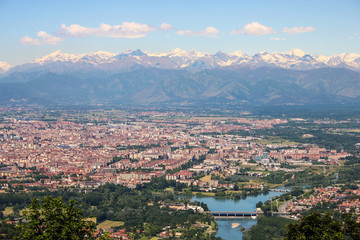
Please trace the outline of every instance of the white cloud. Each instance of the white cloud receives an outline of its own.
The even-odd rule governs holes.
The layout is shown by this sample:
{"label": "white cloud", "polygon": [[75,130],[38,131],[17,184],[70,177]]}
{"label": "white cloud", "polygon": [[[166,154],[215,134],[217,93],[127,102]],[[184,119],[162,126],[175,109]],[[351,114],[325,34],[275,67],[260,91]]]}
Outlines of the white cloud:
{"label": "white cloud", "polygon": [[120,25],[113,25],[113,26],[106,24],[102,23],[98,28],[89,28],[81,26],[77,24],[73,24],[69,26],[67,26],[64,24],[61,25],[61,29],[56,33],[60,36],[69,37],[78,37],[97,36],[101,36],[117,38],[138,38],[145,37],[148,32],[156,30],[155,28],[149,25],[132,22],[124,22]]}
{"label": "white cloud", "polygon": [[39,31],[37,35],[41,40],[42,44],[53,45],[54,45],[58,42],[62,41],[62,39],[58,37],[53,36],[43,31]]}
{"label": "white cloud", "polygon": [[26,36],[22,38],[21,37],[20,41],[22,44],[26,46],[27,45],[40,45],[40,40],[38,39],[34,39],[28,36]]}
{"label": "white cloud", "polygon": [[211,26],[209,26],[204,30],[200,31],[184,30],[180,30],[175,33],[179,35],[190,36],[199,36],[214,37],[218,37],[218,35],[217,35],[219,31],[215,28]]}
{"label": "white cloud", "polygon": [[28,36],[23,37],[20,41],[23,45],[54,45],[61,41],[62,41],[62,39],[58,37],[53,36],[49,34],[44,31],[39,31],[36,35],[40,38],[32,38]]}
{"label": "white cloud", "polygon": [[248,35],[267,35],[277,33],[275,30],[270,27],[266,26],[263,25],[258,22],[253,22],[244,26],[242,30],[235,30],[231,31],[231,34],[237,34],[242,33]]}
{"label": "white cloud", "polygon": [[277,41],[282,41],[286,40],[286,38],[272,37],[269,39]]}
{"label": "white cloud", "polygon": [[171,25],[165,22],[160,25],[160,29],[164,31],[169,31],[173,29]]}
{"label": "white cloud", "polygon": [[290,28],[284,27],[283,32],[286,32],[292,34],[297,34],[302,33],[315,31],[315,28],[311,26],[306,27],[300,26],[298,27],[294,27]]}

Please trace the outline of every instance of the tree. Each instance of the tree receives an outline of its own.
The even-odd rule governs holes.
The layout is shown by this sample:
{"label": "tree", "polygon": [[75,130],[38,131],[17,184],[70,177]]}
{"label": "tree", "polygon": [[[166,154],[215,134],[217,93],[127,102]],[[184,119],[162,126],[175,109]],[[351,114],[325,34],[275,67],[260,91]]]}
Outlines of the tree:
{"label": "tree", "polygon": [[64,203],[61,197],[55,198],[45,197],[41,206],[36,198],[33,199],[28,210],[24,214],[26,221],[19,226],[20,233],[19,235],[19,239],[30,240],[46,240],[50,239],[63,240],[67,239],[70,240],[94,239],[95,223],[83,219],[81,210],[75,207],[76,202],[71,200],[68,204]]}
{"label": "tree", "polygon": [[344,227],[345,236],[346,236],[352,239],[360,239],[360,223],[356,222],[353,215],[349,213],[348,213],[341,215],[341,219],[345,222]]}
{"label": "tree", "polygon": [[256,208],[261,208],[263,206],[263,202],[261,201],[260,201],[256,204]]}
{"label": "tree", "polygon": [[292,197],[293,196],[298,196],[304,193],[304,192],[300,187],[296,187],[292,189],[290,193]]}
{"label": "tree", "polygon": [[258,218],[258,223],[243,233],[243,239],[246,240],[255,240],[257,239],[266,240],[283,239],[286,235],[286,225],[290,224],[291,223],[296,222],[295,220],[274,216],[268,217],[264,216]]}
{"label": "tree", "polygon": [[284,240],[303,240],[307,239],[320,240],[341,240],[345,239],[344,234],[343,224],[338,220],[334,220],[331,213],[327,213],[323,216],[318,212],[312,212],[311,214],[302,218],[299,223],[292,223],[287,226],[287,236]]}

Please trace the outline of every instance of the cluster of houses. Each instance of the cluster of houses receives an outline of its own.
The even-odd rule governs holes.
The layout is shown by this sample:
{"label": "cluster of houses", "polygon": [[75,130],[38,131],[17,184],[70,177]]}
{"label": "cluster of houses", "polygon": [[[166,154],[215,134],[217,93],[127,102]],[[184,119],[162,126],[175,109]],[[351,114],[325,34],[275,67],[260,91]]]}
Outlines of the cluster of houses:
{"label": "cluster of houses", "polygon": [[[167,179],[202,188],[214,188],[223,187],[231,189],[232,185],[223,186],[216,180],[206,181],[194,180],[192,176],[202,174],[213,174],[220,171],[223,176],[230,176],[239,173],[244,166],[259,166],[258,171],[247,172],[248,176],[265,177],[264,170],[275,171],[283,169],[280,164],[285,163],[292,165],[311,165],[315,162],[322,162],[326,164],[335,164],[350,154],[343,151],[328,150],[311,145],[300,148],[294,146],[275,150],[270,144],[260,144],[252,137],[245,137],[228,134],[233,131],[271,128],[275,125],[287,123],[287,120],[277,119],[253,119],[237,118],[224,120],[193,118],[194,119],[181,118],[170,121],[157,119],[145,120],[141,118],[142,114],[138,112],[139,116],[131,114],[132,122],[112,123],[115,117],[100,119],[104,124],[84,123],[76,123],[64,120],[52,121],[26,120],[8,119],[0,124],[0,178],[0,186],[6,190],[8,180],[19,181],[19,186],[41,186],[51,188],[70,187],[93,188],[109,182],[133,187],[137,184],[149,182],[152,178],[166,175]],[[168,173],[180,169],[184,166],[190,166],[186,170],[173,174]],[[204,160],[197,164],[191,164],[195,160],[205,156]],[[160,117],[166,116],[161,113],[148,113]],[[288,171],[295,171],[300,169],[284,169]],[[35,175],[41,175],[41,179],[37,179]]]}
{"label": "cluster of houses", "polygon": [[340,187],[327,187],[325,188],[315,188],[313,194],[306,198],[302,196],[290,203],[287,208],[287,212],[299,212],[304,210],[308,210],[319,204],[328,203],[334,203],[335,210],[337,210],[344,213],[353,211],[358,214],[360,214],[360,198],[359,200],[360,193],[360,189],[347,189],[342,191]]}

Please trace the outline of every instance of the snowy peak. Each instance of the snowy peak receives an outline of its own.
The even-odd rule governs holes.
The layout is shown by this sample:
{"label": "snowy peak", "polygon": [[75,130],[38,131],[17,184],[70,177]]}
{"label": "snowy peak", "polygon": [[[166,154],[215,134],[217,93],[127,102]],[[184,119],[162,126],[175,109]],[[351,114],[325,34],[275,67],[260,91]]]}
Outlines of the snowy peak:
{"label": "snowy peak", "polygon": [[168,52],[167,56],[170,57],[184,57],[188,56],[188,53],[186,51],[179,48],[176,48]]}
{"label": "snowy peak", "polygon": [[199,58],[204,57],[210,54],[207,53],[205,52],[199,52],[195,50],[191,50],[189,53],[190,56],[194,58]]}
{"label": "snowy peak", "polygon": [[214,56],[215,63],[220,66],[229,66],[233,64],[233,61],[237,59],[237,57],[230,54],[227,54],[221,51],[218,51]]}
{"label": "snowy peak", "polygon": [[119,54],[119,55],[128,56],[143,56],[147,54],[143,52],[139,49],[135,50],[129,50]]}
{"label": "snowy peak", "polygon": [[199,52],[195,50],[192,50],[188,52],[185,50],[179,48],[175,48],[167,53],[166,54],[167,57],[172,58],[179,57],[181,58],[186,57],[192,59],[196,59],[200,58],[205,57],[210,54],[203,52]]}
{"label": "snowy peak", "polygon": [[0,74],[3,74],[7,72],[11,67],[8,63],[0,61]]}
{"label": "snowy peak", "polygon": [[348,53],[344,53],[342,54],[331,56],[317,56],[316,60],[327,65],[327,66],[334,67],[346,67],[355,70],[360,71],[360,54]]}
{"label": "snowy peak", "polygon": [[215,55],[215,56],[220,57],[228,57],[228,55],[220,50],[221,51],[218,51]]}
{"label": "snowy peak", "polygon": [[147,51],[144,51],[144,53],[147,53],[145,54],[151,57],[164,57],[168,55],[168,53],[162,53],[154,52],[156,53],[151,53]]}
{"label": "snowy peak", "polygon": [[73,61],[78,59],[79,57],[79,55],[75,55],[66,53],[64,53],[60,50],[58,50],[54,52],[40,58],[39,59],[35,59],[32,63],[36,63],[42,65],[48,63],[56,62],[60,62]]}
{"label": "snowy peak", "polygon": [[109,52],[103,51],[98,51],[98,52],[86,54],[83,55],[88,56],[92,56],[102,58],[110,58],[115,56],[115,54]]}
{"label": "snowy peak", "polygon": [[58,50],[54,52],[49,54],[49,55],[46,56],[48,57],[61,57],[65,54],[60,50]]}
{"label": "snowy peak", "polygon": [[124,52],[117,55],[116,56],[115,58],[120,59],[121,59],[125,57],[136,57],[147,56],[147,54],[143,52],[139,49],[133,51],[131,50],[129,50]]}
{"label": "snowy peak", "polygon": [[139,49],[136,50],[130,53],[132,54],[129,55],[134,56],[142,56],[147,55]]}
{"label": "snowy peak", "polygon": [[152,53],[138,49],[125,51],[121,53],[113,53],[102,51],[92,53],[78,54],[73,54],[65,53],[59,50],[37,59],[30,63],[14,67],[9,71],[10,66],[5,64],[0,65],[0,74],[5,72],[38,71],[62,72],[71,71],[83,71],[87,72],[96,71],[100,71],[110,73],[128,71],[144,67],[149,68],[172,69],[190,69],[193,71],[198,71],[204,69],[210,69],[219,67],[236,66],[244,65],[254,67],[277,67],[289,69],[304,70],[327,67],[340,67],[360,71],[360,54],[347,53],[331,56],[318,56],[309,54],[300,49],[292,49],[286,52],[270,52],[262,51],[252,56],[244,54],[240,49],[232,53],[227,53],[220,51],[214,54],[203,52],[199,52],[195,50],[188,51],[178,48],[176,48],[166,53]]}
{"label": "snowy peak", "polygon": [[303,50],[299,49],[296,49],[294,48],[289,51],[284,53],[290,56],[294,56],[301,57],[305,56],[306,54]]}
{"label": "snowy peak", "polygon": [[242,50],[237,50],[233,52],[230,54],[237,57],[243,57],[245,55]]}
{"label": "snowy peak", "polygon": [[96,65],[105,63],[109,63],[113,60],[111,60],[115,55],[115,54],[103,51],[99,51],[99,52],[85,54],[79,55],[77,59],[76,58],[76,62],[89,64],[92,65],[96,66]]}
{"label": "snowy peak", "polygon": [[334,55],[333,58],[335,59],[339,59],[341,61],[349,63],[357,61],[358,63],[360,59],[360,54],[348,53],[344,53],[339,55]]}

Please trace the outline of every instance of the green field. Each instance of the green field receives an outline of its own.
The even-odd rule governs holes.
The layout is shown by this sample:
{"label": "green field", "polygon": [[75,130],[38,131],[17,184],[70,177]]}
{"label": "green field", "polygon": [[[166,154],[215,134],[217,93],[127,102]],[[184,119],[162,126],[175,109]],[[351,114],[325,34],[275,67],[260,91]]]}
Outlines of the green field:
{"label": "green field", "polygon": [[108,230],[114,227],[123,226],[124,224],[124,222],[120,221],[113,221],[107,220],[97,225],[96,228],[99,229]]}
{"label": "green field", "polygon": [[215,193],[211,192],[192,192],[193,195],[197,195],[210,196],[215,196]]}
{"label": "green field", "polygon": [[206,182],[210,182],[211,178],[211,175],[207,175],[199,179],[202,181]]}
{"label": "green field", "polygon": [[164,190],[172,193],[174,193],[174,188],[173,187],[169,187]]}
{"label": "green field", "polygon": [[7,216],[14,213],[13,208],[14,207],[6,207],[4,211],[3,210],[3,215],[6,216]]}

